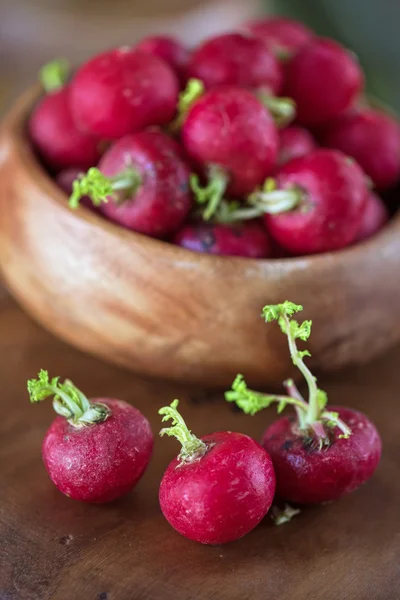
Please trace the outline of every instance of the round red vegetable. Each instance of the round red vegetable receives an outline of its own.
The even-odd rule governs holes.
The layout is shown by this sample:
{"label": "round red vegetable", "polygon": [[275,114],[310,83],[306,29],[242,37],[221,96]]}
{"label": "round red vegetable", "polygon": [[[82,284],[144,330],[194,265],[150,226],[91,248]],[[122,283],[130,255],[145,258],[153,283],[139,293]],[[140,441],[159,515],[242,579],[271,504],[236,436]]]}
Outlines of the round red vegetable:
{"label": "round red vegetable", "polygon": [[277,17],[270,17],[265,19],[250,21],[244,24],[243,28],[259,38],[279,57],[285,58],[292,55],[311,40],[314,36],[313,32],[302,23],[289,18]]}
{"label": "round red vegetable", "polygon": [[150,36],[143,39],[136,46],[136,50],[149,54],[157,56],[169,64],[176,73],[181,81],[184,82],[186,78],[186,69],[190,54],[187,48],[184,47],[179,41],[172,37],[160,35],[158,36]]}
{"label": "round red vegetable", "polygon": [[351,435],[346,439],[337,427],[331,430],[327,447],[320,450],[317,441],[306,434],[299,435],[295,418],[283,417],[268,427],[263,436],[262,444],[271,456],[276,471],[278,496],[288,501],[299,504],[318,504],[335,500],[356,489],[371,477],[378,465],[381,454],[381,440],[375,427],[364,414],[348,408],[331,406],[329,410],[337,413],[339,417],[351,430]]}
{"label": "round red vegetable", "polygon": [[268,234],[263,224],[258,221],[244,221],[246,222],[232,224],[195,222],[184,226],[175,236],[174,243],[182,247],[192,251],[227,256],[236,256],[252,258],[266,258],[271,256],[271,246]]}
{"label": "round red vegetable", "polygon": [[324,145],[338,149],[357,160],[360,165],[378,188],[382,190],[395,185],[400,179],[400,124],[391,116],[381,111],[370,108],[364,108],[349,112],[335,120],[329,127],[324,136]]}
{"label": "round red vegetable", "polygon": [[364,78],[362,71],[354,56],[336,42],[330,39],[316,38],[312,40],[297,53],[287,66],[285,93],[296,102],[296,114],[298,122],[306,126],[319,126],[338,116],[353,104],[358,97],[363,88]]}
{"label": "round red vegetable", "polygon": [[290,319],[293,314],[302,310],[302,306],[287,301],[281,304],[267,306],[262,310],[266,322],[277,320],[283,333],[287,334],[291,358],[306,380],[309,394],[308,402],[306,402],[291,379],[285,382],[288,396],[269,395],[249,390],[241,374],[236,378],[231,391],[226,393],[226,400],[234,402],[247,413],[253,415],[277,401],[279,413],[288,405],[293,406],[296,412],[296,418],[284,417],[277,420],[264,433],[262,444],[271,455],[277,479],[277,495],[283,500],[300,504],[316,504],[332,501],[356,489],[370,478],[378,465],[381,454],[381,441],[375,426],[360,412],[344,407],[327,407],[327,394],[317,387],[317,382],[303,360],[305,356],[310,356],[309,351],[298,351],[296,340],[307,340],[311,331],[311,321],[298,322]]}
{"label": "round red vegetable", "polygon": [[[266,109],[249,91],[233,86],[226,86],[206,93],[191,106],[182,127],[181,138],[185,149],[191,159],[197,164],[199,168],[207,173],[207,168],[218,166],[220,168],[208,172],[209,184],[202,192],[201,202],[208,201],[214,210],[226,191],[233,196],[240,197],[248,194],[268,176],[274,171],[278,149],[278,133],[272,118]],[[199,196],[199,190],[194,181],[194,192]]]}
{"label": "round red vegetable", "polygon": [[383,227],[389,219],[389,212],[381,198],[374,193],[370,191],[363,213],[362,221],[356,237],[356,242],[369,238]]}
{"label": "round red vegetable", "polygon": [[317,148],[317,144],[313,136],[306,128],[293,125],[283,129],[279,132],[280,140],[278,163],[281,166],[293,159],[305,156]]}
{"label": "round red vegetable", "polygon": [[44,66],[41,71],[41,79],[43,87],[47,93],[39,102],[33,111],[28,123],[29,135],[34,145],[45,162],[50,168],[56,171],[68,167],[78,167],[85,170],[97,163],[101,153],[101,144],[98,137],[88,136],[77,129],[73,121],[69,105],[69,89],[66,83],[68,75],[68,65],[62,61],[56,60]]}
{"label": "round red vegetable", "polygon": [[83,131],[109,139],[116,139],[144,128],[150,125],[166,125],[174,116],[178,99],[179,85],[177,77],[169,65],[158,57],[138,51],[134,48],[126,46],[99,54],[81,66],[71,83],[70,103],[73,116],[78,127]]}
{"label": "round red vegetable", "polygon": [[271,459],[263,448],[251,438],[241,433],[220,432],[197,438],[189,431],[177,409],[179,401],[175,400],[170,406],[159,410],[164,420],[173,419],[173,426],[162,430],[161,434],[173,435],[181,442],[182,448],[177,458],[173,459],[166,471],[161,482],[159,496],[161,509],[166,519],[179,533],[192,540],[206,544],[222,544],[238,539],[253,529],[267,513],[272,503],[275,490],[275,477]]}
{"label": "round red vegetable", "polygon": [[262,87],[275,96],[280,92],[283,82],[283,69],[280,63],[273,53],[257,38],[243,35],[239,33],[227,33],[207,40],[193,52],[187,68],[188,77],[200,79],[208,90],[223,85],[234,85],[254,89]]}
{"label": "round red vegetable", "polygon": [[117,499],[131,490],[136,484],[144,473],[152,454],[153,438],[150,426],[147,420],[138,410],[127,403],[117,399],[99,398],[88,400],[85,395],[68,380],[61,384],[58,377],[50,379],[46,371],[41,371],[36,379],[28,381],[28,386],[31,402],[39,402],[53,395],[53,407],[58,414],[45,436],[42,448],[43,461],[52,481],[61,492],[74,499],[94,503],[104,503]]}
{"label": "round red vegetable", "polygon": [[155,237],[163,237],[179,229],[187,216],[192,204],[189,186],[189,168],[183,159],[181,150],[174,140],[161,132],[153,130],[149,130],[126,136],[118,141],[106,151],[99,164],[99,169],[90,169],[85,177],[76,180],[69,205],[74,208],[78,205],[80,197],[88,195],[95,205],[101,205],[103,214],[111,220],[129,229]]}
{"label": "round red vegetable", "polygon": [[[253,193],[249,198],[249,202],[267,213],[265,219],[268,231],[281,247],[294,254],[310,254],[335,250],[346,246],[354,241],[360,228],[369,191],[365,174],[354,161],[340,152],[335,150],[319,149],[305,156],[295,159],[283,166],[275,180],[266,181],[270,188]],[[251,216],[254,217],[254,211],[250,210]]]}

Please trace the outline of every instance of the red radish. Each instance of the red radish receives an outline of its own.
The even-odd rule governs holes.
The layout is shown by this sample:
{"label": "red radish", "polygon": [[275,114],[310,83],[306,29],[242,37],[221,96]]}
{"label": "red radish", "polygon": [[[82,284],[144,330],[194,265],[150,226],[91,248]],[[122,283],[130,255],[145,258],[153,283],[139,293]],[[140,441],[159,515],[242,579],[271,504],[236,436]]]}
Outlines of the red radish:
{"label": "red radish", "polygon": [[244,24],[243,28],[263,41],[271,51],[272,51],[279,57],[287,58],[294,54],[314,37],[313,32],[302,23],[289,18],[279,17],[270,17],[265,19],[250,21]]}
{"label": "red radish", "polygon": [[363,108],[346,113],[338,118],[330,125],[325,133],[323,141],[326,146],[338,149],[357,160],[360,165],[378,188],[382,190],[395,185],[400,179],[400,124],[391,116],[381,111],[370,108]]}
{"label": "red radish", "polygon": [[153,443],[153,438],[150,426],[146,418],[135,408],[129,404],[120,400],[107,398],[97,398],[89,400],[69,379],[60,384],[58,376],[49,380],[48,372],[41,370],[37,379],[28,381],[28,390],[31,402],[36,403],[53,396],[53,406],[58,415],[47,432],[43,442],[42,450],[43,460],[51,480],[62,493],[74,499],[94,503],[104,503],[117,499],[131,490],[141,478],[151,458]]}
{"label": "red radish", "polygon": [[288,396],[269,395],[249,390],[241,374],[236,378],[231,391],[226,393],[226,400],[235,403],[247,413],[253,415],[277,401],[279,414],[287,405],[294,406],[296,417],[282,417],[268,427],[263,436],[262,444],[272,458],[277,478],[277,495],[283,500],[300,504],[317,504],[332,501],[356,489],[370,478],[378,465],[381,454],[381,440],[376,428],[366,416],[355,410],[342,407],[327,407],[327,394],[317,387],[317,381],[304,362],[304,356],[310,356],[308,351],[298,351],[296,340],[307,340],[311,331],[311,321],[298,322],[290,319],[293,314],[302,310],[302,306],[287,301],[282,304],[263,307],[263,316],[267,322],[277,320],[283,333],[287,334],[291,356],[295,366],[300,370],[308,385],[309,398],[307,403],[297,389],[292,380],[285,381]]}
{"label": "red radish", "polygon": [[235,256],[261,259],[266,258],[271,256],[271,244],[265,227],[258,221],[249,221],[235,224],[211,223],[198,222],[186,225],[174,236],[174,243],[182,247],[192,251],[227,256]]}
{"label": "red radish", "polygon": [[336,117],[350,107],[358,97],[363,88],[364,78],[362,71],[353,55],[333,40],[320,38],[315,38],[300,50],[289,63],[287,67],[285,93],[296,102],[296,115],[299,123],[306,126],[319,126]]}
{"label": "red radish", "polygon": [[181,137],[184,148],[191,159],[209,175],[209,182],[207,188],[201,189],[192,177],[192,186],[199,202],[209,204],[208,219],[212,216],[225,192],[233,196],[240,197],[248,194],[274,170],[278,151],[278,133],[272,118],[266,109],[249,91],[233,86],[226,86],[206,93],[191,106],[182,127]]}
{"label": "red radish", "polygon": [[372,192],[370,192],[363,214],[361,225],[355,240],[356,242],[361,241],[370,237],[378,231],[385,225],[389,218],[389,212],[381,198]]}
{"label": "red radish", "polygon": [[[360,228],[368,195],[367,178],[356,162],[338,151],[325,149],[319,149],[309,154],[293,160],[282,167],[275,180],[267,180],[263,190],[255,192],[249,197],[249,202],[254,207],[249,209],[249,217],[253,218],[264,210],[267,229],[280,246],[292,253],[300,255],[331,251],[347,246],[354,241]],[[242,210],[239,218],[244,218],[246,210]]]}
{"label": "red radish", "polygon": [[136,50],[149,54],[157,56],[167,62],[177,74],[182,83],[186,78],[186,69],[190,54],[188,49],[182,45],[179,41],[172,37],[159,35],[160,36],[150,36],[143,39],[136,46]]}
{"label": "red radish", "polygon": [[261,446],[247,435],[225,431],[207,435],[199,439],[190,432],[177,409],[179,400],[175,400],[170,406],[159,410],[164,422],[172,418],[173,426],[163,430],[159,433],[175,436],[182,445],[180,453],[169,465],[161,482],[159,496],[161,509],[168,522],[182,535],[192,540],[206,544],[220,544],[234,541],[252,530],[266,515],[272,503],[275,490],[275,475],[270,457]]}
{"label": "red radish", "polygon": [[59,61],[55,61],[42,68],[41,75],[42,81],[46,94],[34,109],[28,124],[29,133],[31,140],[46,164],[53,170],[57,171],[64,168],[73,166],[87,169],[98,162],[101,152],[101,145],[98,138],[92,137],[78,131],[73,121],[69,106],[69,88],[65,85],[67,74],[66,68]]}
{"label": "red radish", "polygon": [[283,129],[279,132],[280,138],[280,144],[278,160],[279,165],[281,166],[286,163],[295,158],[299,158],[308,154],[317,148],[317,144],[313,136],[306,128],[293,125]]}
{"label": "red radish", "polygon": [[109,139],[116,139],[151,125],[165,125],[174,117],[178,98],[179,84],[177,77],[170,66],[156,56],[140,52],[129,46],[124,46],[98,55],[87,62],[79,69],[71,83],[70,104],[75,121],[82,131]]}
{"label": "red radish", "polygon": [[243,35],[239,33],[227,33],[207,40],[193,52],[187,68],[188,76],[202,81],[208,90],[223,85],[234,85],[252,89],[265,88],[273,95],[277,95],[281,90],[283,82],[283,69],[280,63],[261,41],[256,38]]}
{"label": "red radish", "polygon": [[88,195],[95,205],[101,205],[103,214],[113,221],[129,229],[155,237],[163,237],[179,229],[187,216],[192,204],[189,186],[189,168],[183,159],[180,147],[173,139],[161,132],[149,130],[126,136],[118,141],[106,151],[99,164],[99,169],[91,169],[83,179],[76,180],[70,202],[72,209],[77,207],[80,197]]}

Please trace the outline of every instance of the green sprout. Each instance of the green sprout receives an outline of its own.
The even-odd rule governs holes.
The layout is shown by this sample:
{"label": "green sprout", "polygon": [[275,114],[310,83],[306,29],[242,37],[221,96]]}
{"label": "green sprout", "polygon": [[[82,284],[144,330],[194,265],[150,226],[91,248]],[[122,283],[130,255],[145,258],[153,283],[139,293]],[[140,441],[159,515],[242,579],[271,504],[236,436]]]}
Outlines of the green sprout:
{"label": "green sprout", "polygon": [[162,408],[158,411],[163,417],[162,422],[172,420],[172,427],[164,428],[159,432],[161,436],[166,435],[174,437],[181,443],[182,447],[178,456],[178,460],[182,463],[192,462],[201,458],[206,452],[208,448],[207,444],[195,436],[188,428],[183,418],[177,409],[179,404],[179,402],[176,398],[170,405]]}
{"label": "green sprout", "polygon": [[233,382],[231,390],[225,393],[225,397],[228,402],[234,402],[247,414],[253,415],[274,403],[278,403],[278,413],[282,412],[287,405],[292,405],[296,411],[299,429],[306,433],[312,430],[319,441],[321,447],[329,444],[329,437],[326,431],[326,427],[331,428],[338,427],[342,432],[339,437],[348,438],[351,434],[351,430],[339,417],[337,412],[325,410],[328,400],[326,392],[318,388],[316,379],[304,362],[304,358],[312,356],[308,350],[299,350],[296,340],[307,341],[311,333],[312,321],[306,320],[300,323],[290,317],[303,310],[302,306],[285,300],[282,304],[264,306],[262,314],[267,323],[277,321],[282,332],[287,336],[290,354],[294,365],[299,369],[307,383],[308,391],[308,402],[305,401],[292,380],[285,381],[284,385],[289,395],[264,394],[248,388],[242,375],[238,375]]}

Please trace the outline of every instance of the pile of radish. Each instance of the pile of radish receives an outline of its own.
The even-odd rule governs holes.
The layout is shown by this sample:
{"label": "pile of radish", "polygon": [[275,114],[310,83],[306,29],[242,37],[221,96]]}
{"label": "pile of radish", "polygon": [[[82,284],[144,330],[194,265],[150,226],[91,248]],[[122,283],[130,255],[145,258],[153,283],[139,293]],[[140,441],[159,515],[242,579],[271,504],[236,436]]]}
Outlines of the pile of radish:
{"label": "pile of radish", "polygon": [[212,37],[193,49],[186,49],[179,41],[163,35],[145,39],[135,46],[123,46],[96,55],[71,74],[64,61],[54,61],[41,70],[45,94],[34,109],[28,124],[30,138],[44,165],[69,196],[72,210],[81,204],[123,227],[198,252],[256,258],[270,258],[305,255],[338,250],[372,236],[386,224],[390,213],[385,203],[385,194],[400,181],[400,124],[392,114],[369,104],[365,94],[363,72],[354,55],[333,40],[321,38],[300,23],[280,17],[245,23],[237,31]]}
{"label": "pile of radish", "polygon": [[[238,375],[224,398],[229,402],[235,402],[245,413],[253,415],[274,403],[278,404],[278,414],[288,407],[294,408],[295,416],[282,416],[266,429],[260,444],[242,432],[220,431],[198,438],[188,428],[178,409],[178,399],[158,410],[163,422],[172,420],[172,425],[161,430],[160,435],[174,436],[182,446],[179,453],[168,466],[160,483],[159,494],[160,509],[167,520],[182,536],[204,544],[221,544],[236,540],[253,530],[270,511],[277,524],[287,522],[305,506],[331,502],[355,490],[373,475],[381,456],[381,439],[373,423],[363,414],[350,408],[327,405],[327,394],[317,386],[317,381],[303,360],[311,353],[298,349],[296,340],[307,340],[311,331],[311,321],[298,322],[291,316],[302,310],[302,306],[286,301],[281,304],[264,306],[263,313],[266,322],[277,321],[283,333],[287,336],[291,358],[304,377],[308,388],[308,400],[304,398],[292,380],[284,382],[286,395],[267,394],[249,389],[242,375]],[[136,408],[120,400],[107,398],[88,399],[69,379],[60,384],[59,377],[50,379],[46,371],[41,371],[36,378],[27,382],[31,402],[36,403],[51,397],[57,416],[44,438],[42,449],[43,461],[50,477],[59,490],[71,498],[91,503],[103,503],[112,501],[132,490],[144,473],[152,455],[153,437],[149,422]],[[283,510],[278,508],[283,501]]]}

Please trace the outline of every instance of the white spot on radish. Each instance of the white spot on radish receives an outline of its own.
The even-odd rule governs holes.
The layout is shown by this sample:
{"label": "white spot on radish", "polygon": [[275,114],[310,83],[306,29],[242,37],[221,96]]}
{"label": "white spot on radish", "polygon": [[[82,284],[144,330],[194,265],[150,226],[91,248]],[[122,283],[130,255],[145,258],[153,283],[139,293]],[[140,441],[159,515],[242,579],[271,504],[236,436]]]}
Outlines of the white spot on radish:
{"label": "white spot on radish", "polygon": [[247,497],[250,493],[249,491],[245,491],[247,492],[243,492],[237,495],[236,498],[237,500],[241,500]]}
{"label": "white spot on radish", "polygon": [[122,95],[127,98],[130,98],[133,94],[133,93],[132,89],[128,88],[127,88],[122,91]]}
{"label": "white spot on radish", "polygon": [[132,47],[128,45],[125,45],[118,48],[117,51],[120,54],[125,54],[130,52],[132,48]]}

